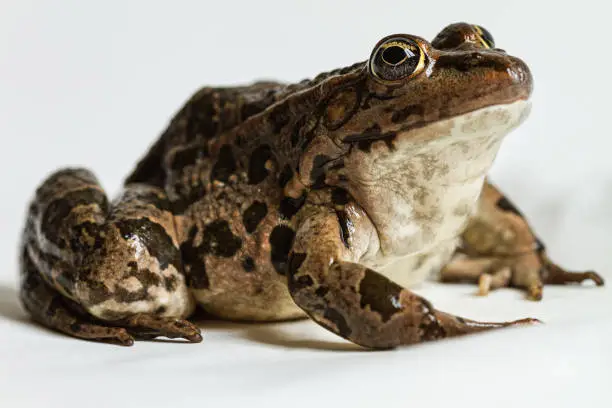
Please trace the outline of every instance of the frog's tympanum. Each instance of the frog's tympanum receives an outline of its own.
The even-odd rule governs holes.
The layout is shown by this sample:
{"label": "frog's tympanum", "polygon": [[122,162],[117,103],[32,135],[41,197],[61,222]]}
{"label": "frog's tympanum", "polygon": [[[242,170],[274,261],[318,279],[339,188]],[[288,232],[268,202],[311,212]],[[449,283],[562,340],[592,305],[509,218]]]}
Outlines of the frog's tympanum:
{"label": "frog's tympanum", "polygon": [[567,272],[552,262],[519,210],[485,179],[504,136],[527,118],[533,78],[524,62],[495,47],[492,35],[482,27],[462,23],[448,26],[430,42],[413,35],[395,34],[378,41],[368,60],[294,84],[259,82],[244,87],[204,88],[193,95],[134,169],[120,194],[110,202],[91,171],[76,168],[57,171],[40,186],[29,209],[21,252],[21,300],[33,318],[44,325],[79,338],[131,345],[134,340],[164,336],[198,342],[202,339],[199,328],[187,320],[197,305],[217,318],[251,321],[279,321],[307,316],[323,327],[352,342],[371,348],[388,348],[508,326],[533,323],[535,318],[499,323],[476,322],[436,310],[429,301],[404,288],[437,272],[442,281],[476,281],[482,294],[502,286],[522,287],[531,299],[541,300],[543,285],[581,282],[587,278],[602,286],[604,280],[594,272]]}

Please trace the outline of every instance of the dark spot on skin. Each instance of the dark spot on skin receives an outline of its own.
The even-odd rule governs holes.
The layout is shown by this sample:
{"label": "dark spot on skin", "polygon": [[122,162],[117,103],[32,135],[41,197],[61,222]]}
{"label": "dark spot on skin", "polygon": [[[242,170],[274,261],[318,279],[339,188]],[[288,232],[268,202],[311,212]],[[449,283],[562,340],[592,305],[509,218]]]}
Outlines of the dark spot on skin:
{"label": "dark spot on skin", "polygon": [[274,157],[273,156],[270,146],[266,145],[262,145],[255,149],[252,154],[250,158],[249,163],[248,176],[249,184],[258,184],[264,180],[265,180],[269,173],[268,169],[266,167],[266,162]]}
{"label": "dark spot on skin", "polygon": [[306,258],[306,254],[304,253],[294,253],[290,255],[289,263],[289,267],[288,271],[290,277],[296,274]]}
{"label": "dark spot on skin", "polygon": [[331,193],[331,197],[333,205],[343,206],[349,203],[349,196],[348,192],[344,189],[340,188],[334,188]]}
{"label": "dark spot on skin", "polygon": [[121,286],[117,286],[115,290],[114,297],[118,302],[133,302],[152,299],[150,295],[149,295],[146,287],[143,287],[138,290],[134,291],[129,291]]}
{"label": "dark spot on skin", "polygon": [[180,271],[182,266],[179,249],[174,244],[164,227],[148,218],[140,218],[138,219],[133,219],[117,221],[115,224],[120,231],[125,240],[136,239],[142,243],[147,247],[148,251],[159,263],[161,269],[166,269],[170,263],[176,270]]}
{"label": "dark spot on skin", "polygon": [[204,258],[205,253],[200,246],[194,246],[193,243],[198,230],[195,226],[190,229],[187,241],[181,245],[181,253],[184,261],[185,273],[187,281],[187,285],[191,288],[198,289],[209,289],[210,284],[206,269]]}
{"label": "dark spot on skin", "polygon": [[299,150],[304,151],[305,151],[314,138],[315,137],[314,130],[316,128],[316,124],[311,130],[306,132],[306,131],[302,132],[301,142],[298,147]]}
{"label": "dark spot on skin", "polygon": [[155,310],[155,314],[161,315],[165,313],[167,310],[168,309],[164,306],[160,306]]}
{"label": "dark spot on skin", "polygon": [[394,151],[395,149],[394,141],[396,137],[396,133],[394,132],[388,132],[380,139],[383,140],[385,144],[390,151]]}
{"label": "dark spot on skin", "polygon": [[279,185],[280,188],[284,188],[289,181],[290,181],[293,176],[293,171],[290,165],[286,164],[281,171],[279,175],[278,181]]}
{"label": "dark spot on skin", "polygon": [[421,117],[423,116],[424,110],[422,105],[411,105],[401,109],[397,110],[392,114],[391,121],[394,123],[403,123],[409,116],[414,115]]}
{"label": "dark spot on skin", "polygon": [[297,145],[301,137],[301,132],[305,125],[307,120],[306,116],[302,116],[295,124],[291,133],[291,146],[294,147]]}
{"label": "dark spot on skin", "polygon": [[306,199],[306,195],[303,195],[296,199],[289,197],[284,197],[281,201],[279,208],[280,215],[285,219],[289,220],[300,210],[304,203]]}
{"label": "dark spot on skin", "polygon": [[223,182],[227,182],[231,174],[236,171],[236,163],[231,146],[227,144],[221,147],[217,160],[211,172],[211,181],[216,180]]}
{"label": "dark spot on skin", "polygon": [[319,286],[315,291],[315,295],[318,297],[325,297],[329,291],[329,289],[325,286]]}
{"label": "dark spot on skin", "polygon": [[276,106],[270,113],[269,118],[274,130],[273,130],[275,134],[280,133],[283,128],[290,122],[292,116],[288,108],[288,104],[284,104]]}
{"label": "dark spot on skin", "polygon": [[[367,109],[371,108],[371,104],[372,100],[374,100],[380,102],[388,102],[398,97],[391,94],[384,94],[368,93],[364,100],[362,104],[362,109]],[[392,88],[391,88],[386,87],[388,92],[392,92]],[[389,102],[387,105],[391,105]]]}
{"label": "dark spot on skin", "polygon": [[70,326],[70,330],[74,333],[79,333],[82,329],[82,325],[78,323],[72,323]]}
{"label": "dark spot on skin", "polygon": [[206,146],[201,144],[188,147],[182,150],[177,151],[173,156],[170,164],[170,168],[175,171],[180,172],[186,167],[194,165],[199,160],[201,160],[208,156],[208,152]]}
{"label": "dark spot on skin", "polygon": [[372,144],[377,141],[384,141],[386,145],[390,150],[396,149],[393,143],[397,135],[396,132],[388,132],[382,133],[380,126],[376,123],[362,133],[350,135],[343,139],[343,143],[356,143],[359,149],[365,152],[370,152]]}
{"label": "dark spot on skin", "polygon": [[210,289],[210,282],[205,268],[205,264],[203,260],[192,263],[190,271],[187,275],[188,287],[195,289]]}
{"label": "dark spot on skin", "polygon": [[210,139],[216,135],[219,129],[218,117],[216,106],[219,106],[215,102],[216,96],[211,92],[205,92],[198,95],[188,103],[184,108],[183,115],[187,117],[186,131],[188,140],[196,139],[198,136],[202,136],[206,139]]}
{"label": "dark spot on skin", "polygon": [[247,272],[251,272],[255,270],[255,263],[252,257],[245,257],[242,262],[243,269]]}
{"label": "dark spot on skin", "polygon": [[242,245],[242,240],[233,234],[230,228],[228,221],[224,220],[217,220],[205,225],[203,233],[203,241],[201,247],[204,252],[217,256],[224,257],[233,257]]}
{"label": "dark spot on skin", "polygon": [[361,307],[364,308],[369,305],[371,310],[380,314],[383,322],[387,321],[396,313],[402,310],[399,298],[402,288],[395,283],[374,271],[366,268],[364,276],[359,285],[359,293],[361,296]]}
{"label": "dark spot on skin", "polygon": [[336,213],[340,227],[340,238],[346,248],[349,249],[350,230],[353,228],[353,223],[348,217],[345,211],[341,210],[342,211],[336,211]]}
{"label": "dark spot on skin", "polygon": [[140,281],[144,287],[159,286],[162,282],[162,278],[159,274],[154,273],[147,268],[138,270],[134,273],[130,274],[135,277]]}
{"label": "dark spot on skin", "polygon": [[86,188],[70,192],[61,197],[50,202],[43,214],[41,221],[44,233],[48,240],[63,249],[67,247],[69,238],[62,235],[63,228],[66,224],[66,219],[73,210],[79,206],[95,204],[98,208],[92,211],[104,214],[108,212],[109,206],[108,201],[105,194],[98,189],[90,188]]}
{"label": "dark spot on skin", "polygon": [[511,212],[521,217],[522,217],[522,215],[520,211],[504,196],[503,196],[497,201],[496,206],[502,210],[505,211]]}
{"label": "dark spot on skin", "polygon": [[310,179],[312,184],[313,184],[313,188],[321,188],[324,184],[325,174],[325,170],[324,166],[333,159],[328,156],[320,154],[314,158],[310,175]]}
{"label": "dark spot on skin", "polygon": [[263,220],[267,213],[267,205],[264,203],[259,201],[255,201],[244,211],[243,216],[243,223],[247,232],[252,234],[256,229],[260,222]]}
{"label": "dark spot on skin", "polygon": [[96,304],[101,303],[113,297],[114,293],[111,292],[104,283],[94,280],[87,280],[87,287],[89,296],[88,299],[88,303],[92,304]]}
{"label": "dark spot on skin", "polygon": [[288,256],[292,246],[295,235],[295,232],[290,227],[283,225],[279,225],[273,229],[270,235],[269,240],[271,247],[271,260],[274,267],[277,272],[282,275],[285,275],[287,271],[287,266]]}
{"label": "dark spot on skin", "polygon": [[51,319],[55,317],[59,309],[60,310],[65,308],[65,307],[60,296],[54,296],[52,300],[46,310],[45,315],[46,318]]}
{"label": "dark spot on skin", "polygon": [[314,283],[313,279],[308,275],[303,275],[296,278],[292,279],[291,278],[290,291],[293,293],[300,291],[306,288],[311,287]]}
{"label": "dark spot on skin", "polygon": [[362,140],[357,143],[357,145],[358,149],[364,152],[369,153],[371,152],[371,146],[373,142],[369,140]]}
{"label": "dark spot on skin", "polygon": [[331,308],[326,308],[323,317],[334,324],[337,329],[337,333],[344,338],[348,338],[351,335],[352,331],[343,315],[335,309]]}
{"label": "dark spot on skin", "polygon": [[169,276],[164,277],[164,283],[166,290],[170,292],[174,292],[177,288],[179,282],[177,276],[173,275]]}

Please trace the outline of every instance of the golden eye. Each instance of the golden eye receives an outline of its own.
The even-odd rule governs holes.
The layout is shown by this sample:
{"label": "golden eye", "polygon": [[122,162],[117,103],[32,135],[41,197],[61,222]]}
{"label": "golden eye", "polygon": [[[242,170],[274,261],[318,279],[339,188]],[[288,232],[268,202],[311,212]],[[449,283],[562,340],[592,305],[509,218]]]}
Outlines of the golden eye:
{"label": "golden eye", "polygon": [[483,27],[478,25],[473,25],[473,28],[477,35],[477,36],[484,48],[495,48],[495,42],[493,37],[490,32]]}
{"label": "golden eye", "polygon": [[370,72],[377,78],[386,81],[396,81],[413,77],[422,71],[425,65],[425,54],[418,44],[412,39],[401,37],[389,37],[381,41],[375,48],[370,58],[369,65]]}

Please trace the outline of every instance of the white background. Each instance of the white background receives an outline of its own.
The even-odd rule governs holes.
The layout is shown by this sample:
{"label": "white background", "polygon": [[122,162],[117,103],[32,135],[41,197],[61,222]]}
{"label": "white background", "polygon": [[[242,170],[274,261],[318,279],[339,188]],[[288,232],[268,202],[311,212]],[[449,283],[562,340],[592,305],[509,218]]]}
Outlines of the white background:
{"label": "white background", "polygon": [[481,24],[493,32],[499,47],[526,60],[536,77],[531,118],[506,140],[492,173],[493,179],[526,212],[555,259],[569,268],[594,268],[612,281],[612,138],[610,127],[611,30],[607,2],[465,1],[212,1],[174,2],[137,1],[58,1],[0,0],[0,169],[2,192],[0,206],[0,407],[138,406],[226,406],[240,402],[254,406],[378,406],[382,403],[400,406],[441,406],[612,407],[612,300],[609,287],[546,287],[542,303],[526,301],[520,292],[505,288],[486,298],[476,298],[470,285],[448,286],[430,282],[416,290],[442,309],[478,319],[501,320],[535,315],[548,323],[542,327],[510,330],[386,352],[363,352],[308,321],[275,325],[203,324],[205,342],[195,345],[139,341],[132,349],[78,341],[31,325],[16,300],[16,253],[26,204],[38,182],[50,171],[65,165],[85,165],[94,169],[111,195],[177,109],[195,89],[204,84],[234,84],[264,77],[292,81],[368,58],[372,46],[384,35],[403,31],[431,39],[445,24],[461,20]]}

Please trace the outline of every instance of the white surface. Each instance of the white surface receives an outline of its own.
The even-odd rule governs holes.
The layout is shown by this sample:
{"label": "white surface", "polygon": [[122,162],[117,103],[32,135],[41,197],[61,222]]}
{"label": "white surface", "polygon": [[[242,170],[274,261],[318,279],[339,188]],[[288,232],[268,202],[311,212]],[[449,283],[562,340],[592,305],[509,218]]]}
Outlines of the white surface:
{"label": "white surface", "polygon": [[380,36],[404,31],[430,38],[447,23],[463,20],[482,24],[493,33],[500,47],[527,60],[536,79],[531,119],[505,141],[493,171],[493,178],[528,215],[555,259],[570,268],[595,268],[612,282],[612,174],[610,116],[609,10],[604,1],[559,2],[512,1],[392,2],[321,1],[297,2],[197,2],[109,1],[103,2],[2,0],[0,11],[0,120],[2,192],[0,210],[0,407],[100,407],[132,405],[136,407],[229,406],[244,402],[252,406],[379,406],[380,402],[401,406],[494,406],[609,407],[612,372],[612,302],[609,290],[586,287],[546,288],[542,303],[527,302],[518,291],[502,290],[486,298],[473,298],[474,287],[428,284],[418,290],[439,308],[470,317],[501,320],[535,315],[548,323],[544,327],[510,330],[380,353],[361,352],[310,322],[260,326],[204,324],[205,342],[193,345],[141,341],[129,349],[78,341],[29,324],[16,299],[16,251],[26,202],[45,173],[65,164],[84,164],[94,169],[111,193],[164,126],[169,117],[199,85],[243,82],[263,77],[293,81],[366,58]]}

